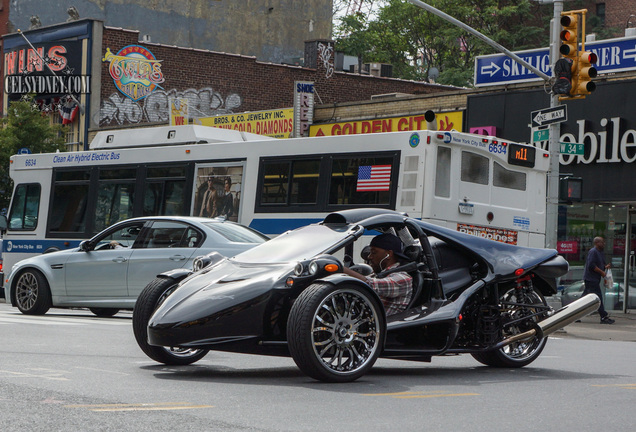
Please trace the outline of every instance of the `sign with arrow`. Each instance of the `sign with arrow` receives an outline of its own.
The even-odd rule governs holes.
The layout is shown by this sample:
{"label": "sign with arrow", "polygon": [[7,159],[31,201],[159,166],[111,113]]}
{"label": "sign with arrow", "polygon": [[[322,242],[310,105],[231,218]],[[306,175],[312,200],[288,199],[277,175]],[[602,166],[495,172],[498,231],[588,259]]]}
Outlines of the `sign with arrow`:
{"label": "sign with arrow", "polygon": [[[476,87],[535,81],[543,79],[514,61],[509,57],[502,53],[475,57],[474,83]],[[623,72],[636,69],[636,36],[588,42],[585,44],[586,50],[595,53],[598,57],[598,61],[595,67],[599,74]],[[548,75],[552,75],[552,67],[549,56],[549,48],[527,50],[513,52],[533,66]]]}
{"label": "sign with arrow", "polygon": [[567,121],[567,105],[560,105],[560,106],[548,108],[536,111],[531,112],[531,117],[532,127],[536,127],[549,125],[554,123],[558,123],[562,122]]}

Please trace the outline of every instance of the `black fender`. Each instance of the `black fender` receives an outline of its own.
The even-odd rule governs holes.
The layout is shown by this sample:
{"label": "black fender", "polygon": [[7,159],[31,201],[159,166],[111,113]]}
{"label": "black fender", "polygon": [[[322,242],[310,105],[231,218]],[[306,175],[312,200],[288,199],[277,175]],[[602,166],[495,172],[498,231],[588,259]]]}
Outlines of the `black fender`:
{"label": "black fender", "polygon": [[343,284],[353,284],[363,288],[369,293],[369,295],[376,299],[381,306],[381,312],[383,316],[386,323],[386,312],[383,306],[383,304],[379,296],[369,285],[357,278],[347,275],[343,273],[336,273],[330,275],[326,277],[315,280],[315,282],[319,282],[326,283],[336,286]]}
{"label": "black fender", "polygon": [[176,282],[180,282],[193,273],[193,271],[189,269],[185,268],[178,268],[161,273],[156,277],[163,278],[168,278],[172,279]]}

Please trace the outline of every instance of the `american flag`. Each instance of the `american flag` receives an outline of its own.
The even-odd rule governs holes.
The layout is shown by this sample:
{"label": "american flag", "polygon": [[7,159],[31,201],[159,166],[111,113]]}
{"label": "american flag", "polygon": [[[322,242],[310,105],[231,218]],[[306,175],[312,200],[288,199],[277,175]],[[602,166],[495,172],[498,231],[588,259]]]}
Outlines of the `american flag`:
{"label": "american flag", "polygon": [[372,166],[359,166],[356,192],[372,191],[386,191],[390,190],[391,169],[391,165],[374,165]]}

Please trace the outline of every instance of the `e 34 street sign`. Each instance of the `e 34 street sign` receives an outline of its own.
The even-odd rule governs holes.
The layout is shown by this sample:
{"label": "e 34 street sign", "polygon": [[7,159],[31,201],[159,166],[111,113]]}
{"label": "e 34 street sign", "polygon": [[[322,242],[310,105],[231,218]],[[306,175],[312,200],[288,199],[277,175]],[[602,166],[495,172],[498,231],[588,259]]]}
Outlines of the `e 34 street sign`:
{"label": "e 34 street sign", "polygon": [[[495,54],[491,55],[479,56],[475,58],[475,66],[474,83],[476,87],[542,80],[543,79],[519,64],[504,54]],[[598,55],[598,61],[595,67],[599,74],[621,72],[632,70],[636,70],[636,37],[628,37],[590,42],[586,42],[586,50],[593,52]],[[549,57],[549,47],[531,50],[514,52],[520,57],[533,66],[548,75],[553,75]]]}

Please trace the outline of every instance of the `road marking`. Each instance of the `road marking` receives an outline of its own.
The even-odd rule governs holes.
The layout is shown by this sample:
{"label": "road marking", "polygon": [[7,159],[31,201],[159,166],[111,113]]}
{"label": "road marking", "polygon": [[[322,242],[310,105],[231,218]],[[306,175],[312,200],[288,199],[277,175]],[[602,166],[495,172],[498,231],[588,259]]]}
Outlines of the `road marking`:
{"label": "road marking", "polygon": [[47,325],[72,326],[79,326],[92,324],[118,326],[131,326],[131,321],[121,321],[116,319],[84,317],[80,316],[74,317],[67,317],[45,316],[33,317],[15,314],[0,314],[0,324],[24,324]]}
{"label": "road marking", "polygon": [[386,393],[367,394],[363,394],[363,396],[385,396],[393,398],[401,399],[422,398],[452,397],[475,396],[481,395],[477,393],[447,393],[443,391],[430,391],[428,392],[408,392]]}
{"label": "road marking", "polygon": [[626,389],[636,389],[636,384],[609,384],[607,385],[592,385],[592,387],[616,387]]}
{"label": "road marking", "polygon": [[4,370],[0,370],[0,376],[4,377],[23,378],[30,378],[45,379],[57,381],[68,381],[69,379],[62,376],[61,375],[69,372],[63,371],[58,371],[43,369],[31,369],[29,370],[46,371],[49,373],[45,374],[34,374],[23,372],[19,372]]}
{"label": "road marking", "polygon": [[66,408],[70,408],[87,409],[91,411],[98,412],[130,411],[148,411],[171,410],[199,409],[206,408],[212,408],[212,405],[193,405],[186,402],[168,402],[164,403],[149,403],[127,404],[105,404],[83,405],[65,405]]}

